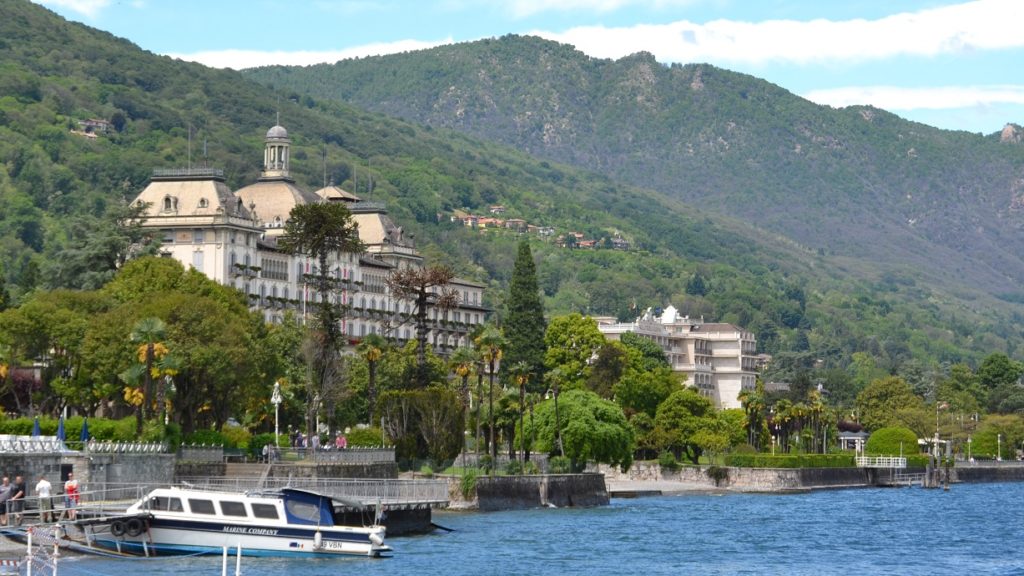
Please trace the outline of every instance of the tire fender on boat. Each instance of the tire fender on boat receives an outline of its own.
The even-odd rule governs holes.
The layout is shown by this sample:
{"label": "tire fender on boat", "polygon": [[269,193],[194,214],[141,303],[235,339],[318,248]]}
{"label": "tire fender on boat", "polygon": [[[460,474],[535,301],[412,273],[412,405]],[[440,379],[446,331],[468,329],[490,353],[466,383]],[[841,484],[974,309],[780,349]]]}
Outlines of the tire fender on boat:
{"label": "tire fender on boat", "polygon": [[313,540],[313,546],[314,550],[318,550],[322,548],[322,536],[321,531],[317,530],[314,535]]}
{"label": "tire fender on boat", "polygon": [[126,531],[126,527],[124,522],[120,520],[116,520],[111,523],[110,527],[110,531],[113,536],[118,537],[123,536]]}
{"label": "tire fender on boat", "polygon": [[126,531],[128,536],[135,537],[139,536],[146,529],[145,524],[143,520],[139,518],[132,518],[127,521],[126,527]]}

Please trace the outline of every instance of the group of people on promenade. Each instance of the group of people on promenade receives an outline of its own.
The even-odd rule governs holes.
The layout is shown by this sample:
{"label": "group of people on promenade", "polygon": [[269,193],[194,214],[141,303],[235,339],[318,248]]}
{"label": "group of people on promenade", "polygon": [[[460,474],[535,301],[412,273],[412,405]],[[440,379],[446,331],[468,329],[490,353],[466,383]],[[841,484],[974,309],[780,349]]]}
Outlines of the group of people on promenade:
{"label": "group of people on promenade", "polygon": [[[326,450],[342,450],[347,449],[348,445],[347,437],[342,431],[338,431],[333,441],[329,440],[322,444],[319,435],[313,435],[306,437],[301,431],[295,430],[289,430],[289,443],[292,449],[298,452],[303,452],[308,448],[313,451]],[[277,446],[270,443],[263,445],[262,452],[263,461],[268,462],[280,461],[280,452]]]}
{"label": "group of people on promenade", "polygon": [[[16,475],[12,485],[8,476],[3,477],[0,483],[0,526],[15,525],[19,526],[23,523],[25,503],[27,495],[27,487],[22,475]],[[38,500],[39,519],[43,522],[51,522],[55,520],[53,501],[52,486],[44,473],[39,475],[39,479],[35,486],[34,492]],[[80,495],[78,482],[70,472],[64,486],[64,504],[68,519],[75,520],[77,507],[80,501]]]}

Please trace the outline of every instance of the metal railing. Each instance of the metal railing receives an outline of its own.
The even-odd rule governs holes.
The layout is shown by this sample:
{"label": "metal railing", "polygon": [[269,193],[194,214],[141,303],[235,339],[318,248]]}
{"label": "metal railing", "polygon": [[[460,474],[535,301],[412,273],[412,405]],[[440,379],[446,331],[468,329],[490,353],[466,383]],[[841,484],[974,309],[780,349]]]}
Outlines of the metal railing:
{"label": "metal railing", "polygon": [[253,490],[269,490],[287,487],[310,490],[327,495],[359,501],[367,505],[372,505],[377,503],[397,505],[428,504],[442,504],[448,502],[448,484],[446,480],[438,479],[407,480],[403,479],[350,479],[310,478],[264,479],[248,477],[226,478],[195,477],[182,479],[182,483],[199,488],[241,492]]}
{"label": "metal railing", "polygon": [[83,445],[83,451],[94,453],[141,454],[155,454],[167,452],[167,447],[164,443],[142,442],[108,441],[91,440]]}
{"label": "metal railing", "polygon": [[907,459],[904,457],[896,457],[886,456],[876,457],[858,456],[856,459],[856,466],[864,468],[907,468]]}
{"label": "metal railing", "polygon": [[[272,450],[268,457],[270,463],[281,463],[311,461],[318,463],[359,464],[392,463],[396,461],[394,447],[357,447],[341,449],[336,449],[332,445],[328,445],[320,449],[305,448],[283,447]],[[260,462],[265,461],[261,455]]]}
{"label": "metal railing", "polygon": [[56,436],[28,436],[0,435],[0,452],[13,453],[62,453],[71,451],[66,442],[57,438]]}

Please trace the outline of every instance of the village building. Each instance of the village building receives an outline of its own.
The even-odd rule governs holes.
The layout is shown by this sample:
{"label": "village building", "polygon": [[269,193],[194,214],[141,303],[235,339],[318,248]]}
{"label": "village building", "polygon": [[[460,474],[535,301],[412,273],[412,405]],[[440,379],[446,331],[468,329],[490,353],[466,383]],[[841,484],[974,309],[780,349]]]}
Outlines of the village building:
{"label": "village building", "polygon": [[679,315],[677,309],[670,305],[657,316],[650,308],[632,323],[618,323],[613,320],[598,319],[598,327],[608,340],[619,340],[624,333],[631,332],[654,341],[661,347],[673,371],[685,375],[687,385],[694,387],[703,395],[711,399],[718,409],[740,408],[738,397],[741,391],[754,389],[756,381],[756,340],[752,333],[728,323],[709,323]]}
{"label": "village building", "polygon": [[[144,226],[159,231],[164,256],[171,257],[222,284],[233,286],[248,295],[250,307],[260,311],[268,322],[282,322],[286,310],[293,310],[300,319],[306,319],[313,313],[318,296],[307,283],[308,275],[318,273],[316,261],[305,255],[288,254],[277,246],[293,207],[318,202],[346,202],[366,249],[362,254],[343,253],[330,258],[330,273],[342,281],[336,298],[350,310],[341,325],[352,344],[369,334],[378,334],[401,342],[416,338],[412,320],[413,302],[394,296],[386,283],[393,270],[405,267],[421,268],[426,264],[414,244],[412,236],[391,220],[383,203],[362,201],[359,197],[332,184],[313,193],[302,188],[290,177],[290,140],[286,129],[277,124],[266,133],[262,175],[255,182],[236,191],[229,190],[221,170],[202,168],[155,170],[149,184],[133,202],[146,207]],[[447,311],[430,310],[429,342],[442,354],[460,346],[470,346],[469,332],[484,321],[489,309],[483,304],[484,285],[456,278],[447,288],[459,292],[459,305]]]}

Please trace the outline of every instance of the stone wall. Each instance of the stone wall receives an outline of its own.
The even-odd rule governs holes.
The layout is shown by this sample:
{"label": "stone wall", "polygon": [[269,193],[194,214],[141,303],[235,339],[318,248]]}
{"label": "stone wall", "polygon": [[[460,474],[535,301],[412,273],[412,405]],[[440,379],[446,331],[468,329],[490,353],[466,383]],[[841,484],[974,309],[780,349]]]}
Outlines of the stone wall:
{"label": "stone wall", "polygon": [[[536,508],[548,506],[565,507],[583,507],[608,505],[609,499],[603,476],[599,474],[566,474],[562,475],[541,475],[477,477],[475,497],[467,502],[475,501],[477,510],[492,511]],[[456,477],[449,480],[449,492],[453,508],[469,508],[459,489],[460,478]]]}
{"label": "stone wall", "polygon": [[1024,481],[1024,466],[1018,466],[998,465],[994,466],[976,465],[966,465],[956,467],[952,470],[952,474],[951,478],[953,482],[975,483],[990,482],[1009,482]]}
{"label": "stone wall", "polygon": [[607,482],[648,482],[655,483],[678,482],[681,489],[729,489],[766,492],[810,489],[866,486],[873,485],[865,470],[857,468],[807,468],[799,469],[739,468],[729,467],[724,469],[726,476],[717,483],[708,473],[708,466],[685,466],[676,471],[662,470],[658,464],[653,462],[637,462],[625,473],[614,467],[600,466],[597,471],[605,475]]}

